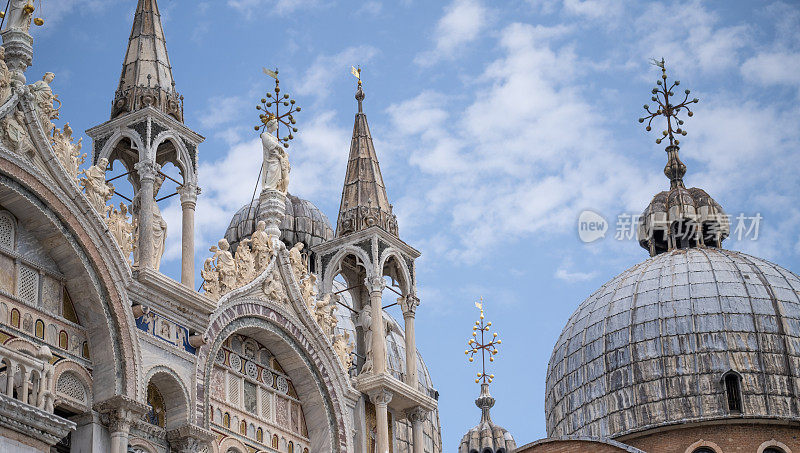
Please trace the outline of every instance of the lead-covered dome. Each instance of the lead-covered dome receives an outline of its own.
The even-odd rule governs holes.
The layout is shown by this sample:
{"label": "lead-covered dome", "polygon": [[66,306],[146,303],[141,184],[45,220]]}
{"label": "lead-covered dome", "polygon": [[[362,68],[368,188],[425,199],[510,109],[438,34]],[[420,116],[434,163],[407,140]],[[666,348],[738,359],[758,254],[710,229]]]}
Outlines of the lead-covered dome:
{"label": "lead-covered dome", "polygon": [[[307,250],[318,244],[333,239],[334,232],[328,219],[312,202],[287,194],[285,206],[286,210],[285,217],[280,226],[281,234],[280,238],[288,247],[292,247],[295,243],[302,242]],[[255,230],[256,225],[259,220],[264,220],[267,211],[262,208],[258,198],[238,210],[234,215],[225,234],[225,238],[229,243],[233,252],[241,240],[249,237]]]}
{"label": "lead-covered dome", "polygon": [[627,270],[604,285],[581,304],[569,320],[556,344],[548,367],[545,406],[548,437],[574,436],[611,437],[671,424],[736,417],[770,419],[800,420],[798,401],[800,392],[800,278],[795,274],[767,261],[741,253],[714,248],[697,247],[661,253]]}

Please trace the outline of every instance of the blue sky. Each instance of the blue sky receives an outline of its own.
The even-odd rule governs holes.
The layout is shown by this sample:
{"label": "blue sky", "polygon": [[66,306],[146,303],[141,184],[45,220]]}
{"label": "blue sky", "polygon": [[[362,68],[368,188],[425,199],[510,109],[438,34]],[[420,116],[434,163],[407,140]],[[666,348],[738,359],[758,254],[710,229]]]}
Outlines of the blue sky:
{"label": "blue sky", "polygon": [[[671,74],[700,99],[680,153],[687,166],[686,185],[705,188],[730,214],[762,215],[758,239],[727,240],[724,246],[768,258],[794,271],[800,269],[798,146],[800,142],[800,8],[797,3],[708,1],[646,3],[630,0],[433,1],[219,0],[160,0],[177,89],[185,96],[185,123],[208,138],[200,148],[202,194],[198,207],[198,262],[223,233],[233,212],[250,200],[262,154],[252,127],[257,119],[254,106],[270,84],[260,67],[279,67],[283,90],[292,93],[304,110],[297,117],[300,131],[290,150],[292,165],[291,193],[312,200],[335,222],[356,106],[350,65],[362,65],[367,112],[390,200],[394,203],[403,239],[423,252],[417,269],[422,303],[417,314],[417,340],[438,388],[444,448],[450,452],[480,416],[473,402],[479,391],[463,352],[476,315],[472,301],[484,297],[487,313],[504,340],[495,368],[493,420],[511,430],[519,445],[544,437],[544,380],[551,349],[569,315],[595,288],[648,255],[633,242],[612,239],[619,213],[640,213],[655,193],[669,187],[662,171],[667,155],[637,121],[659,71],[647,63],[650,57],[665,57]],[[31,82],[50,70],[57,74],[53,87],[62,100],[61,121],[69,121],[77,133],[108,119],[136,3],[132,0],[45,0],[41,11],[47,25],[35,29],[35,61],[27,76]],[[577,239],[578,214],[587,208],[601,214],[611,223],[608,236],[589,245]],[[174,200],[162,208],[170,226],[164,272],[179,277],[179,212]]]}

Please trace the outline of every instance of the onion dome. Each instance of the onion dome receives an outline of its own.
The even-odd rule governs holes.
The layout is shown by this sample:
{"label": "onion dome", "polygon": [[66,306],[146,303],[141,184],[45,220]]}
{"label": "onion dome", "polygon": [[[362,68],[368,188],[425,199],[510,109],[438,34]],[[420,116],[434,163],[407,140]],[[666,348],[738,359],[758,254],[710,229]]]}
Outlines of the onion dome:
{"label": "onion dome", "polygon": [[[287,193],[286,202],[286,215],[280,227],[281,231],[280,239],[289,247],[301,241],[305,246],[304,250],[310,250],[314,245],[333,239],[333,230],[327,217],[311,202]],[[225,238],[229,243],[233,252],[241,240],[250,237],[259,221],[264,219],[266,215],[266,208],[256,199],[251,203],[240,208],[234,215],[225,234]]]}
{"label": "onion dome", "polygon": [[707,247],[697,247],[661,253],[627,270],[604,285],[581,304],[567,322],[554,348],[547,371],[545,409],[548,437],[573,436],[611,437],[674,424],[717,420],[733,417],[800,421],[800,369],[795,365],[800,361],[800,276],[771,263],[742,253]]}
{"label": "onion dome", "polygon": [[485,382],[481,384],[481,392],[475,403],[481,410],[481,419],[479,424],[468,431],[462,438],[459,448],[459,453],[502,453],[513,452],[516,448],[515,442],[511,434],[505,429],[493,423],[490,414],[490,409],[495,405],[495,399],[489,394],[489,384]]}

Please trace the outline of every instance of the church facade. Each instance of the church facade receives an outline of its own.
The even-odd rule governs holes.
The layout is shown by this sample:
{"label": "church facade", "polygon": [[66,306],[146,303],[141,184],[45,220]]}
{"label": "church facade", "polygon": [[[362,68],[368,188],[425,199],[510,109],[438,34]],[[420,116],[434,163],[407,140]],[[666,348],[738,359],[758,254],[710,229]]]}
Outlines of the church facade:
{"label": "church facade", "polygon": [[[32,84],[27,79],[34,49],[30,28],[35,7],[26,0],[12,0],[4,22],[0,55],[0,451],[39,452],[187,453],[324,452],[442,452],[436,391],[415,344],[414,319],[417,308],[415,260],[420,253],[402,240],[381,175],[363,105],[365,96],[359,81],[354,129],[338,220],[334,226],[313,204],[288,193],[289,155],[273,133],[277,119],[264,116],[261,194],[237,212],[223,238],[212,247],[200,273],[203,283],[195,282],[194,218],[202,182],[196,175],[203,137],[184,123],[183,98],[176,89],[156,0],[139,0],[117,90],[113,95],[110,118],[88,130],[92,152],[84,154],[65,118],[59,118],[60,101],[50,85],[56,77],[50,72]],[[159,272],[167,230],[180,235],[183,246],[180,283]],[[173,195],[180,197],[181,225],[166,225],[158,204]],[[134,195],[116,203],[114,183],[127,181]],[[400,323],[383,309],[396,303],[404,313]],[[163,171],[167,165],[177,169],[178,176]]]}

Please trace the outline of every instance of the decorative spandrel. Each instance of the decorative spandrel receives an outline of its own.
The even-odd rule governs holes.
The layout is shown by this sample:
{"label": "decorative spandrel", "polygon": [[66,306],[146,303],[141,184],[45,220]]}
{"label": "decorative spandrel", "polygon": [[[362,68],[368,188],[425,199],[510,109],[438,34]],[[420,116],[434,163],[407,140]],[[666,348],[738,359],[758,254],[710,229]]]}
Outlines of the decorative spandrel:
{"label": "decorative spandrel", "polygon": [[643,107],[649,115],[638,119],[641,124],[647,121],[646,131],[652,131],[652,123],[655,118],[662,116],[666,118],[666,129],[662,131],[662,137],[657,138],[655,143],[660,144],[664,138],[668,138],[671,146],[676,146],[680,144],[679,140],[675,138],[675,135],[686,136],[688,132],[682,127],[685,121],[679,118],[679,114],[684,110],[687,112],[687,116],[692,117],[693,113],[689,106],[700,101],[696,98],[689,100],[690,89],[684,89],[684,98],[679,104],[673,104],[675,93],[672,91],[680,85],[680,80],[675,80],[667,89],[668,83],[668,77],[666,73],[665,61],[662,57],[660,61],[653,59],[652,64],[661,68],[662,72],[661,79],[656,82],[657,86],[652,89],[652,95],[651,100],[657,103],[657,110],[651,111],[650,106],[646,104]]}
{"label": "decorative spandrel", "polygon": [[489,362],[494,362],[494,356],[499,353],[497,346],[503,342],[498,337],[497,331],[490,335],[490,329],[492,325],[492,321],[486,321],[483,308],[483,300],[481,296],[480,302],[476,302],[475,305],[480,311],[480,316],[473,326],[472,338],[468,339],[468,348],[465,352],[470,362],[474,361],[476,355],[480,354],[481,362],[481,371],[477,373],[476,383],[488,384],[492,382],[494,378],[494,374],[487,374],[486,364],[487,354]]}

